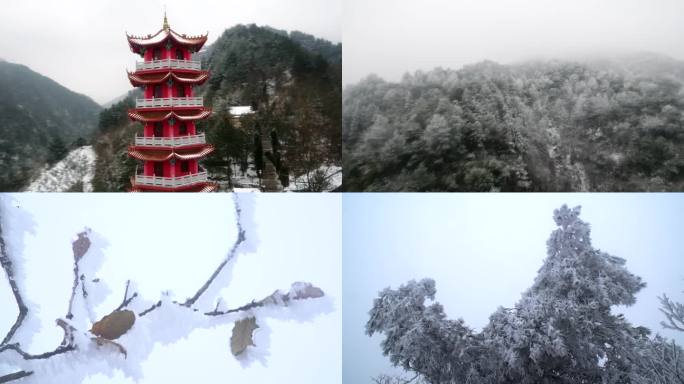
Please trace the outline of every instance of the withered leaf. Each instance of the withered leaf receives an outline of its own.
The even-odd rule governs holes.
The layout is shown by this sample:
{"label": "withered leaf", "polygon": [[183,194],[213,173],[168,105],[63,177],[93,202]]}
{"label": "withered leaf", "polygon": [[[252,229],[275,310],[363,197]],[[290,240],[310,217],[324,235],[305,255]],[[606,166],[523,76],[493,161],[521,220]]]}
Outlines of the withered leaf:
{"label": "withered leaf", "polygon": [[258,328],[255,317],[249,317],[236,322],[232,331],[231,342],[231,351],[234,356],[237,356],[246,350],[247,347],[254,344],[252,339],[253,331]]}
{"label": "withered leaf", "polygon": [[72,248],[75,261],[78,262],[82,257],[88,250],[92,242],[89,240],[87,232],[83,232],[77,234],[78,238],[72,244]]}
{"label": "withered leaf", "polygon": [[109,345],[116,347],[119,351],[121,353],[124,355],[124,358],[127,358],[127,352],[125,348],[120,344],[110,340],[98,336],[98,337],[91,338],[98,346]]}
{"label": "withered leaf", "polygon": [[127,310],[119,310],[105,316],[91,327],[91,332],[96,335],[109,340],[113,340],[118,338],[127,332],[133,325],[135,321],[135,315],[133,311]]}

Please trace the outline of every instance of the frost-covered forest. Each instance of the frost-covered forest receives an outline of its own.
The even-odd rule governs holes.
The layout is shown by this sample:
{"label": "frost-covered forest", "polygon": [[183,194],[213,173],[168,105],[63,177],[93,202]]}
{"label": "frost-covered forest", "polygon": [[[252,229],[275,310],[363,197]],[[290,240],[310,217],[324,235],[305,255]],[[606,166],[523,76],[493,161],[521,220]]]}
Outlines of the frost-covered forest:
{"label": "frost-covered forest", "polygon": [[[367,335],[382,335],[382,349],[393,364],[415,374],[414,378],[430,383],[684,383],[684,356],[680,346],[645,327],[631,324],[615,307],[635,304],[637,294],[647,283],[627,270],[627,261],[592,247],[589,224],[581,220],[579,207],[571,209],[564,205],[554,211],[553,217],[557,227],[547,241],[547,256],[531,286],[511,308],[499,307],[490,317],[488,323],[479,333],[467,326],[463,319],[448,319],[443,306],[434,300],[438,288],[432,279],[412,280],[396,289],[385,288],[374,301],[366,326]],[[663,326],[681,331],[684,319],[684,306],[662,296]],[[383,384],[408,382],[391,376],[379,376],[375,381]]]}
{"label": "frost-covered forest", "polygon": [[502,65],[489,61],[466,66],[459,70],[441,69],[405,75],[400,82],[387,82],[373,75],[343,91],[344,186],[347,191],[675,191],[684,189],[684,63],[656,54],[635,54],[611,58],[576,61],[540,61],[511,65]]}

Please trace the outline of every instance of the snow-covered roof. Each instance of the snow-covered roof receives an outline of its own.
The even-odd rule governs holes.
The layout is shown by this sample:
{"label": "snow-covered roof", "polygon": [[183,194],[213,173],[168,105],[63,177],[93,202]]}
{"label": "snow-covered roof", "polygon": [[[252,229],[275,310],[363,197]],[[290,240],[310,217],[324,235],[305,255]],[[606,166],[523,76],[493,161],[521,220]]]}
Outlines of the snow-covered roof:
{"label": "snow-covered roof", "polygon": [[251,106],[233,106],[229,107],[229,113],[235,117],[239,117],[243,115],[252,114],[255,112],[252,108]]}

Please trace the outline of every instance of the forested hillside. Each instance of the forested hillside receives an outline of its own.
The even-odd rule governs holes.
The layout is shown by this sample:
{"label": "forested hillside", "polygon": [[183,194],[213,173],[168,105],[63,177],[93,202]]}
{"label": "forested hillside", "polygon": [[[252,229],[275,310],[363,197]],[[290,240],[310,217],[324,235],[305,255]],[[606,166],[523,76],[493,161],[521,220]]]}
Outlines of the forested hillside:
{"label": "forested hillside", "polygon": [[[203,58],[203,67],[210,71],[211,77],[201,89],[208,105],[213,106],[214,114],[206,123],[208,140],[217,146],[217,150],[207,161],[207,167],[218,175],[232,163],[245,165],[252,159],[261,157],[260,135],[271,135],[275,154],[254,162],[259,170],[265,161],[273,162],[283,184],[287,184],[288,177],[312,174],[323,164],[340,164],[341,158],[341,44],[334,44],[300,32],[289,33],[264,27],[238,25],[227,30],[207,51]],[[244,120],[238,129],[228,114],[228,108],[234,105],[250,105],[258,112],[249,119]]]}
{"label": "forested hillside", "polygon": [[491,62],[483,62],[456,70],[439,69],[407,75],[398,83],[387,82],[374,75],[344,90],[343,101],[344,186],[349,191],[629,191],[671,191],[684,189],[684,63],[654,55],[632,55],[614,59],[596,59],[579,62],[553,61],[504,66]]}
{"label": "forested hillside", "polygon": [[84,145],[95,129],[100,106],[88,97],[71,91],[52,80],[37,73],[22,65],[14,64],[0,60],[0,137],[0,168],[4,169],[0,174],[0,191],[17,191],[23,189],[30,181],[48,163],[54,163],[67,154],[68,148],[77,145]]}

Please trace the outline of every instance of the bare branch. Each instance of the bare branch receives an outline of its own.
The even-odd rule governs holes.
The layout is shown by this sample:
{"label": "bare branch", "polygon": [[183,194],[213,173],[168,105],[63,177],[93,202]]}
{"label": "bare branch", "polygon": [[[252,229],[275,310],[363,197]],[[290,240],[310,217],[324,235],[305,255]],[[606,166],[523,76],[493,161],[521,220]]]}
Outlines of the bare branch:
{"label": "bare branch", "polygon": [[0,343],[1,346],[9,342],[23,322],[28,313],[28,309],[25,304],[22,298],[21,293],[16,283],[12,262],[7,252],[6,246],[2,232],[2,228],[0,226],[0,262],[6,274],[18,307],[19,312],[14,324]]}
{"label": "bare branch", "polygon": [[236,215],[236,224],[238,231],[238,235],[236,240],[227,256],[220,264],[203,286],[197,291],[193,297],[187,299],[182,305],[188,307],[194,304],[207,289],[229,261],[234,258],[235,255],[240,244],[245,241],[246,238],[244,229],[242,228],[241,219],[241,209],[239,205],[237,197],[234,197],[234,204]]}

